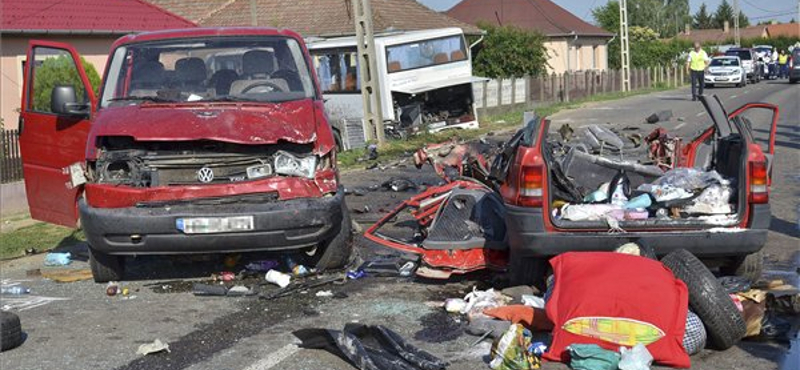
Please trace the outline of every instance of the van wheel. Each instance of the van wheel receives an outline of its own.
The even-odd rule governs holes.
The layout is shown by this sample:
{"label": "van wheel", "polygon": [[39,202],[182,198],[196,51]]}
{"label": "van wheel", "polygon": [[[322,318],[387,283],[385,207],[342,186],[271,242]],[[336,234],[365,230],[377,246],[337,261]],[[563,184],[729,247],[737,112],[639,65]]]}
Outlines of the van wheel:
{"label": "van wheel", "polygon": [[689,292],[689,304],[691,308],[701,319],[706,327],[710,343],[715,349],[722,350],[728,349],[739,341],[746,334],[746,327],[743,317],[725,290],[711,272],[700,260],[685,249],[678,249],[666,255],[661,261],[666,267],[670,268],[675,276],[686,284]]}
{"label": "van wheel", "polygon": [[99,283],[103,283],[111,281],[118,281],[123,280],[124,272],[124,257],[111,255],[95,250],[90,247],[90,266],[93,276],[95,282]]}
{"label": "van wheel", "polygon": [[15,348],[22,344],[23,339],[20,320],[17,314],[0,310],[0,351],[4,351]]}
{"label": "van wheel", "polygon": [[764,258],[763,251],[759,251],[745,256],[737,258],[731,263],[721,267],[721,272],[726,275],[733,275],[747,278],[752,283],[756,283],[761,276],[763,269]]}
{"label": "van wheel", "polygon": [[348,208],[343,199],[342,206],[342,221],[337,234],[328,241],[316,247],[313,254],[305,254],[304,259],[307,264],[321,271],[342,268],[349,262],[353,247],[353,231],[352,222]]}
{"label": "van wheel", "polygon": [[514,286],[521,285],[534,286],[544,292],[546,288],[545,283],[545,276],[547,273],[548,267],[548,260],[544,258],[510,258],[509,269],[509,276],[511,285]]}

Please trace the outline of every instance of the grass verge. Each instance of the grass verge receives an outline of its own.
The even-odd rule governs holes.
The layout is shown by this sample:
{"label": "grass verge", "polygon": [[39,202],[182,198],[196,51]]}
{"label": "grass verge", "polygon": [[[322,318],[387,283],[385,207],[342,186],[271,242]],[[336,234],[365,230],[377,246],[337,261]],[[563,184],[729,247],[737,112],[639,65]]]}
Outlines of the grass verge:
{"label": "grass verge", "polygon": [[[524,111],[534,110],[539,116],[544,117],[550,116],[562,110],[578,108],[587,103],[610,101],[633,96],[675,89],[661,86],[653,88],[639,90],[625,93],[617,92],[600,94],[566,103],[555,103],[533,108],[521,109],[498,115],[489,116],[482,119],[480,128],[476,130],[454,130],[441,132],[434,134],[423,134],[404,140],[389,141],[379,149],[379,160],[384,162],[388,160],[394,160],[413,152],[425,145],[444,142],[450,140],[455,137],[461,140],[471,140],[482,136],[490,132],[502,131],[520,127]],[[358,160],[365,157],[366,149],[354,149],[339,153],[337,157],[340,168],[346,170],[353,169],[363,166],[365,162]]]}
{"label": "grass verge", "polygon": [[0,233],[0,259],[4,260],[25,255],[25,249],[33,248],[38,252],[44,252],[59,247],[74,245],[85,240],[82,231],[44,223],[38,223],[31,226],[24,227],[10,232]]}

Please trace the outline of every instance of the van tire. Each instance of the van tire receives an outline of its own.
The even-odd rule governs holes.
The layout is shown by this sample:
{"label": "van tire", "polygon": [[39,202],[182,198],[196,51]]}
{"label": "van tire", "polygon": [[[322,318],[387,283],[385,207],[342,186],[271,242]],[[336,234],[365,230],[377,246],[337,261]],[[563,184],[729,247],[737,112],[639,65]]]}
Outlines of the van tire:
{"label": "van tire", "polygon": [[686,284],[689,292],[689,304],[691,308],[701,319],[706,327],[711,347],[720,350],[728,349],[744,337],[746,331],[746,327],[743,316],[725,290],[711,272],[700,260],[685,249],[678,249],[666,255],[661,261],[666,267],[670,268],[675,276]]}
{"label": "van tire", "polygon": [[0,351],[6,351],[17,347],[21,345],[23,341],[23,338],[20,320],[17,314],[0,310]]}
{"label": "van tire", "polygon": [[90,266],[95,283],[103,283],[111,281],[118,281],[123,280],[124,274],[124,257],[111,255],[98,251],[90,247]]}
{"label": "van tire", "polygon": [[542,291],[545,289],[545,279],[548,269],[548,260],[544,258],[510,258],[509,267],[509,279],[512,286],[524,285],[529,286],[534,286]]}
{"label": "van tire", "polygon": [[316,248],[321,249],[317,251],[318,257],[310,256],[308,260],[308,264],[321,271],[342,268],[348,264],[352,252],[354,239],[352,222],[348,208],[343,199],[342,204],[342,220],[337,234]]}
{"label": "van tire", "polygon": [[737,258],[729,264],[721,267],[721,272],[726,275],[733,275],[747,278],[752,283],[757,282],[762,275],[764,259],[763,251],[759,251],[742,257]]}

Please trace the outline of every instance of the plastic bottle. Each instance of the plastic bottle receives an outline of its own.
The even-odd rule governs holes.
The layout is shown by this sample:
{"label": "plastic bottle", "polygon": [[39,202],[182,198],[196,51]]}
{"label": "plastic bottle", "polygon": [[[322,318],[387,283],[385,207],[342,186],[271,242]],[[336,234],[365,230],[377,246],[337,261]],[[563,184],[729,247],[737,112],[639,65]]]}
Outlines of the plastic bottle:
{"label": "plastic bottle", "polygon": [[4,287],[0,288],[0,293],[10,295],[17,295],[28,294],[30,293],[30,289],[23,286],[16,285],[14,286],[8,287]]}

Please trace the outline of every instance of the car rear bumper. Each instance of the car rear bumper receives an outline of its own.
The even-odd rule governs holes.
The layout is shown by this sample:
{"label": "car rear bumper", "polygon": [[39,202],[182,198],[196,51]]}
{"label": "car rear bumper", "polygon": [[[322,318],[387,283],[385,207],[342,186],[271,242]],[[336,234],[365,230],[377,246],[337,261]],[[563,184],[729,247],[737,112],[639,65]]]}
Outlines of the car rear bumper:
{"label": "car rear bumper", "polygon": [[704,230],[685,230],[612,233],[604,232],[549,232],[545,230],[542,210],[538,208],[530,208],[507,205],[506,219],[511,258],[528,257],[547,257],[570,251],[594,251],[613,250],[625,243],[632,242],[653,248],[658,255],[664,255],[676,249],[686,249],[699,257],[716,257],[739,256],[754,253],[760,250],[766,242],[769,222],[769,205],[755,205],[750,218],[759,221],[747,229],[731,229],[715,228]]}
{"label": "car rear bumper", "polygon": [[[82,200],[78,203],[83,230],[92,248],[109,254],[126,255],[205,253],[290,250],[313,246],[334,236],[343,220],[344,192],[340,190],[335,195],[326,197],[254,202],[232,198],[219,198],[219,204],[185,202],[155,206],[119,208],[97,208],[89,206]],[[253,216],[253,231],[206,234],[186,234],[176,228],[177,218],[198,217],[221,217]]]}

